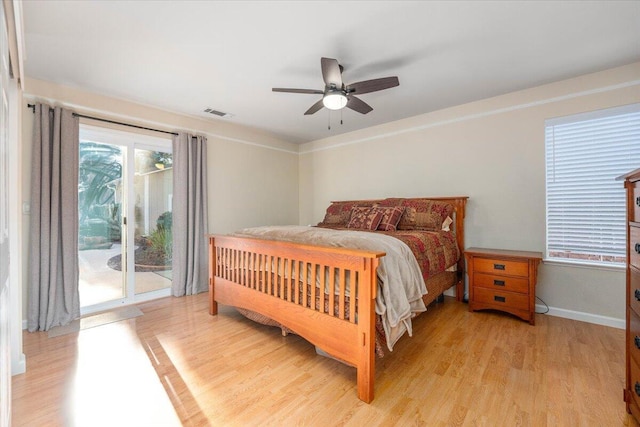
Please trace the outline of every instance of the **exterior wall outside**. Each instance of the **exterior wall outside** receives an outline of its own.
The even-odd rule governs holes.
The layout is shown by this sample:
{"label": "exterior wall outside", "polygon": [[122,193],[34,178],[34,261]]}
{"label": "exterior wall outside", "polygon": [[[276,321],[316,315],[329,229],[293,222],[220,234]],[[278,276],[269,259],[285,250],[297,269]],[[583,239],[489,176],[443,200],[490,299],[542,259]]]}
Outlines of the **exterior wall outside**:
{"label": "exterior wall outside", "polygon": [[[134,184],[136,197],[135,206],[147,207],[148,216],[143,212],[136,212],[135,224],[136,228],[135,235],[147,235],[157,228],[157,221],[160,215],[168,211],[172,211],[170,198],[173,194],[173,169],[168,169],[146,174],[142,176],[138,176]],[[149,194],[145,197],[146,190]],[[145,200],[148,202],[148,208],[146,205]]]}

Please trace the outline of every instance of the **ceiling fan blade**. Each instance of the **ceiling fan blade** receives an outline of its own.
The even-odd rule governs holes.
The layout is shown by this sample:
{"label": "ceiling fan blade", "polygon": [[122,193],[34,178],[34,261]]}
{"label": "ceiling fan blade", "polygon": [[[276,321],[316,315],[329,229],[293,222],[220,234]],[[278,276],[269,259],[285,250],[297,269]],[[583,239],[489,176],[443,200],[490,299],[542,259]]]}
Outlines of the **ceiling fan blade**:
{"label": "ceiling fan blade", "polygon": [[320,99],[320,100],[311,106],[304,114],[305,115],[310,115],[315,113],[324,107],[323,103],[323,99]]}
{"label": "ceiling fan blade", "polygon": [[285,92],[290,93],[311,94],[323,94],[324,92],[320,90],[304,89],[281,88],[272,88],[273,93],[274,92]]}
{"label": "ceiling fan blade", "polygon": [[390,77],[375,79],[364,81],[359,82],[348,85],[346,89],[348,93],[363,94],[386,89],[394,87],[399,86],[399,80],[395,75],[394,77]]}
{"label": "ceiling fan blade", "polygon": [[349,96],[348,101],[346,107],[363,114],[367,114],[374,109],[369,105],[360,99],[354,96]]}
{"label": "ceiling fan blade", "polygon": [[342,80],[340,67],[338,61],[335,59],[321,57],[321,65],[323,78],[326,86],[334,85],[336,88],[341,89],[342,87]]}

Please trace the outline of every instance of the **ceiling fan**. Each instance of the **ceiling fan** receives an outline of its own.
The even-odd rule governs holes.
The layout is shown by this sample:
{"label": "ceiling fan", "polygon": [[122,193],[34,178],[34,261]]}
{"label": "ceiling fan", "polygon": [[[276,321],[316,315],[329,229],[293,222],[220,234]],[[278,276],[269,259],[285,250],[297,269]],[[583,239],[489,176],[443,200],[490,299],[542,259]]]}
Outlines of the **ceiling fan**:
{"label": "ceiling fan", "polygon": [[301,94],[320,94],[324,97],[310,107],[304,114],[309,115],[313,114],[325,107],[331,110],[339,110],[346,107],[363,114],[369,113],[373,108],[354,95],[359,95],[391,88],[399,85],[399,81],[396,76],[363,81],[347,85],[342,82],[342,74],[343,68],[336,59],[321,57],[321,64],[322,73],[325,84],[324,90],[281,88],[273,88],[273,92],[303,93]]}

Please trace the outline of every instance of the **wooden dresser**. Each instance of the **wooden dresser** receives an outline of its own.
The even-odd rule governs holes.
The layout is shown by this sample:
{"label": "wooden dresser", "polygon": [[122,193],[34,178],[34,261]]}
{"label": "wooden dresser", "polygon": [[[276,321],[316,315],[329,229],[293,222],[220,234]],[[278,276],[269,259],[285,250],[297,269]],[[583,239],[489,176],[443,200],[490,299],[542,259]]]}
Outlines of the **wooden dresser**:
{"label": "wooden dresser", "polygon": [[624,398],[628,412],[640,421],[640,168],[618,178],[619,180],[623,180],[627,194],[627,250],[626,283],[626,385],[624,392]]}
{"label": "wooden dresser", "polygon": [[542,254],[538,252],[533,252],[476,248],[467,248],[465,252],[469,282],[469,311],[492,309],[507,312],[519,317],[533,325],[535,324],[535,289],[537,278],[537,268],[542,259]]}

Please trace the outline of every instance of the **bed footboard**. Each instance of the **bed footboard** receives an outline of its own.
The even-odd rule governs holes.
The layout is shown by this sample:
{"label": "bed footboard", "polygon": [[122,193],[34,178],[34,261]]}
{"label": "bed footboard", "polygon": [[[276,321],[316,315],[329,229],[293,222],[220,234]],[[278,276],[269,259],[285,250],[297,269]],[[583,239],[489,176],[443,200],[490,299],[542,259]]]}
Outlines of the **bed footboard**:
{"label": "bed footboard", "polygon": [[375,354],[375,302],[377,286],[376,275],[379,259],[386,253],[331,247],[324,247],[284,242],[226,236],[209,236],[209,283],[210,315],[217,315],[217,303],[253,310],[277,321],[328,353],[357,368],[358,398],[368,403],[374,398]]}

